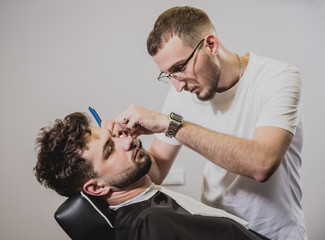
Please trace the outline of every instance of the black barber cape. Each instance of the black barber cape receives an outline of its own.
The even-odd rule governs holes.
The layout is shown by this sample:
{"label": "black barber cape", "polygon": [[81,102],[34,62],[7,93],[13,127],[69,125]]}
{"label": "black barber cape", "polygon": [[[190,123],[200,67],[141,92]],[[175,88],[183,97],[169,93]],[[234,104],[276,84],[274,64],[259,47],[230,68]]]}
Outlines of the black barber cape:
{"label": "black barber cape", "polygon": [[240,224],[227,218],[217,217],[210,217],[190,214],[170,197],[163,193],[158,191],[153,197],[148,200],[119,208],[115,212],[114,227],[116,240],[211,240],[215,239],[226,240],[236,239],[243,240],[269,239],[247,229]]}

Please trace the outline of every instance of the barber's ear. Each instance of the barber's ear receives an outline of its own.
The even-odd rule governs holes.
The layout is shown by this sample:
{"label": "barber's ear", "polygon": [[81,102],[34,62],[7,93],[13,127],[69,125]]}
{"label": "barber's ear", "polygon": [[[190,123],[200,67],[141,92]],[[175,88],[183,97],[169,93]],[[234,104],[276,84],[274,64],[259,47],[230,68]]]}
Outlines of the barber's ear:
{"label": "barber's ear", "polygon": [[208,50],[215,56],[217,56],[219,52],[219,41],[215,35],[214,35],[211,34],[206,36],[205,41],[204,43]]}
{"label": "barber's ear", "polygon": [[83,189],[87,194],[95,196],[102,196],[106,195],[110,192],[111,188],[102,180],[97,178],[93,179],[91,179],[86,182],[83,187]]}

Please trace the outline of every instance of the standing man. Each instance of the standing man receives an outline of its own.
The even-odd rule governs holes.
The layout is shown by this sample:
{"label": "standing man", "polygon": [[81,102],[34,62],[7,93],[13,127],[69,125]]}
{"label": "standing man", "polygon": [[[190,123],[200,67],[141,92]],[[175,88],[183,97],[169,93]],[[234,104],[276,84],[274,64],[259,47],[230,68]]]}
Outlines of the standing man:
{"label": "standing man", "polygon": [[133,105],[117,116],[114,122],[110,122],[110,127],[114,133],[127,132],[132,136],[157,133],[149,152],[154,159],[150,174],[153,181],[159,184],[164,180],[182,145],[189,147],[209,160],[204,170],[202,201],[211,206],[221,208],[249,221],[249,227],[271,239],[307,239],[301,202],[302,193],[300,176],[302,139],[301,94],[302,79],[297,69],[289,64],[259,56],[250,51],[242,57],[227,49],[218,38],[214,27],[206,13],[193,7],[174,7],[161,14],[156,21],[147,41],[148,51],[161,71],[158,77],[158,81],[171,83],[175,86],[168,93],[162,113],[158,113]]}

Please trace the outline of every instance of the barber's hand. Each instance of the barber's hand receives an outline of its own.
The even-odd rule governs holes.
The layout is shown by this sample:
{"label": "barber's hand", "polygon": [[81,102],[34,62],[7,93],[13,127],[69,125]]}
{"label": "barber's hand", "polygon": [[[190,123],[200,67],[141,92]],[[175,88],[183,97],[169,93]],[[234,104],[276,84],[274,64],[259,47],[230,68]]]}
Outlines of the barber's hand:
{"label": "barber's hand", "polygon": [[[107,129],[112,133],[113,137],[118,137],[123,134],[122,129],[120,126],[121,125],[115,124],[117,123],[113,120],[103,120],[101,124],[101,128]],[[127,135],[127,133],[124,133],[124,135]]]}
{"label": "barber's hand", "polygon": [[118,115],[117,115],[115,119],[114,128],[118,129],[120,132],[127,133],[132,137],[136,137],[143,134],[149,134],[165,132],[168,130],[169,120],[166,115],[159,113],[134,105],[130,105],[127,109]]}

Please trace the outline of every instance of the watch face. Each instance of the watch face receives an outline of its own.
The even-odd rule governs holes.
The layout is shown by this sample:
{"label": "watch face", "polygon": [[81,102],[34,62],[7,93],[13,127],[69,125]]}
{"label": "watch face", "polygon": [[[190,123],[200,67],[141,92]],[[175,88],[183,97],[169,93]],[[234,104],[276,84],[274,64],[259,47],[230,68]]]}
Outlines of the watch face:
{"label": "watch face", "polygon": [[170,115],[170,118],[175,120],[180,123],[182,123],[183,119],[184,118],[180,115],[176,114],[172,112]]}
{"label": "watch face", "polygon": [[169,115],[170,122],[166,133],[165,135],[170,138],[174,137],[175,136],[177,129],[178,131],[179,126],[181,126],[183,122],[183,118],[182,116],[172,112]]}

